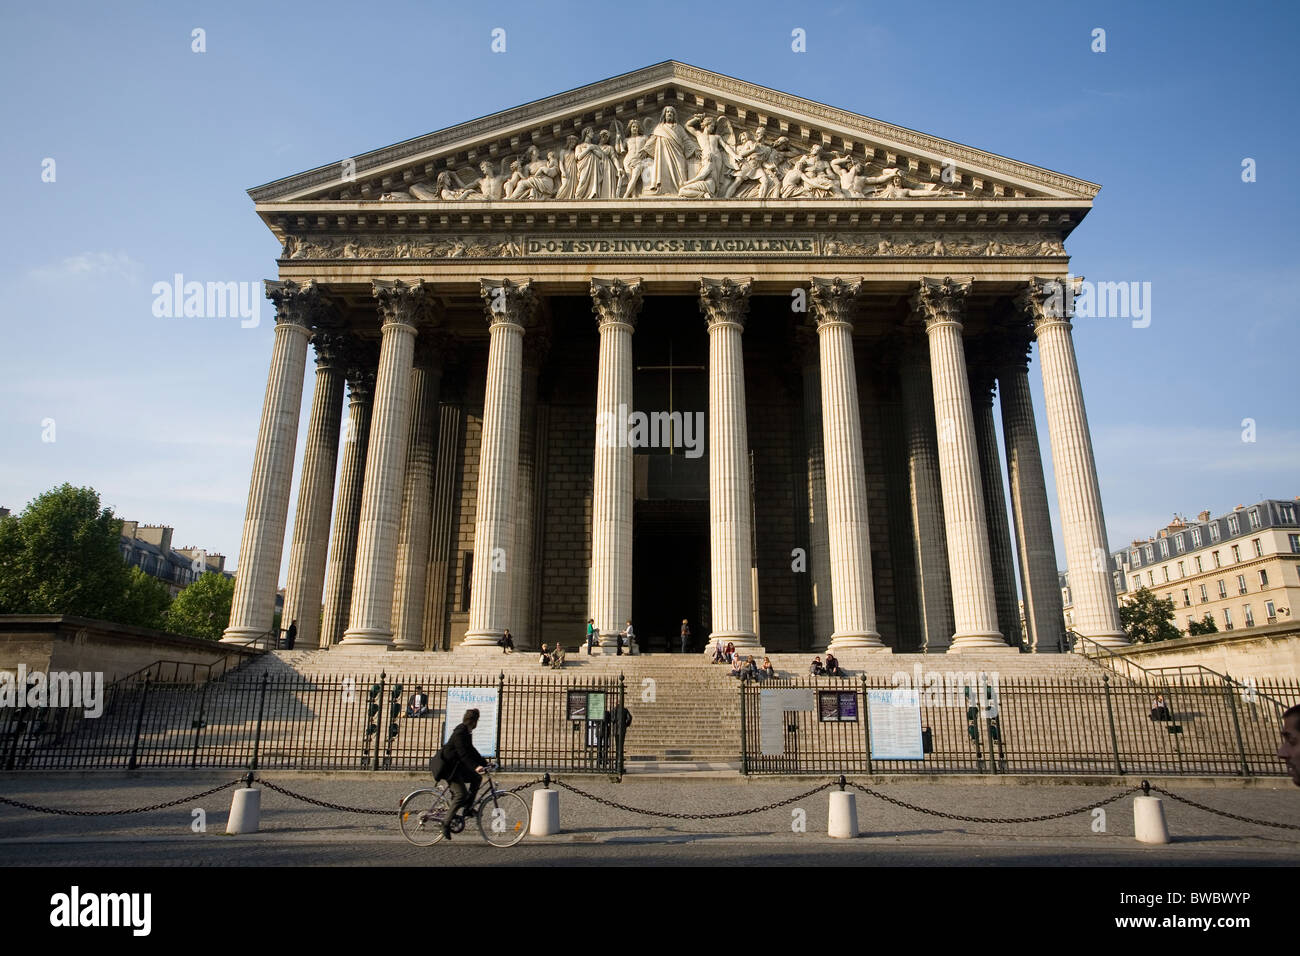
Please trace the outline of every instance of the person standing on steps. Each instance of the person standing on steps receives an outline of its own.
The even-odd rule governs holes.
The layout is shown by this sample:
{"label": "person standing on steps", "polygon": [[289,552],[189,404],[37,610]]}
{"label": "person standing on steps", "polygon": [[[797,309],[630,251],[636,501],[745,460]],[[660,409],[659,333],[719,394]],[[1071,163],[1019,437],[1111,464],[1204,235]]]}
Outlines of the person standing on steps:
{"label": "person standing on steps", "polygon": [[687,619],[683,619],[681,626],[680,637],[680,652],[686,655],[690,643],[691,635],[690,627]]}
{"label": "person standing on steps", "polygon": [[591,656],[593,646],[595,642],[595,634],[594,619],[589,619],[586,626],[586,640],[588,656]]}
{"label": "person standing on steps", "polygon": [[286,633],[284,645],[286,650],[293,650],[296,639],[297,631],[297,622],[295,618],[291,623]]}

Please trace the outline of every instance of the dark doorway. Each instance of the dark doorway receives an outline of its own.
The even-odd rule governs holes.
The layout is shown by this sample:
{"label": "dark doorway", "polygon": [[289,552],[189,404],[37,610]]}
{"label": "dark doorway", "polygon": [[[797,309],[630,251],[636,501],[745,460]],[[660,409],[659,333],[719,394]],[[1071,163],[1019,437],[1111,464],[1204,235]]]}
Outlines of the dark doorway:
{"label": "dark doorway", "polygon": [[679,637],[682,618],[689,620],[692,636],[691,652],[701,649],[711,627],[710,598],[710,563],[707,501],[638,501],[635,508],[634,539],[633,619],[642,651],[679,653]]}

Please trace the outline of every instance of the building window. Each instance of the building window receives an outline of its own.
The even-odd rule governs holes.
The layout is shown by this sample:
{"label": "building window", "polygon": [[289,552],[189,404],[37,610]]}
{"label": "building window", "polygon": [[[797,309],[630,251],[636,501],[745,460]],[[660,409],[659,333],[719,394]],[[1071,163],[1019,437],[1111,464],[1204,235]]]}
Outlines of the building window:
{"label": "building window", "polygon": [[1259,572],[1260,587],[1263,589],[1269,587],[1267,571],[1262,569]]}
{"label": "building window", "polygon": [[1189,589],[1185,588],[1182,589],[1183,605],[1186,607],[1191,605],[1191,601]]}
{"label": "building window", "polygon": [[1276,613],[1275,606],[1273,601],[1265,601],[1265,608],[1267,623],[1276,623]]}
{"label": "building window", "polygon": [[[1153,571],[1149,570],[1148,569],[1147,574],[1148,586],[1154,586],[1154,578]],[[1297,566],[1299,570],[1300,566]]]}
{"label": "building window", "polygon": [[1252,540],[1255,554],[1256,557],[1263,557],[1263,552],[1261,539],[1257,538]]}
{"label": "building window", "polygon": [[1131,563],[1135,566],[1139,564],[1140,557],[1137,549],[1133,549],[1130,553],[1130,557]]}
{"label": "building window", "polygon": [[1234,514],[1228,516],[1227,520],[1228,524],[1228,529],[1230,536],[1234,536],[1240,533],[1239,517]]}
{"label": "building window", "polygon": [[1212,552],[1212,557],[1216,568],[1221,566],[1220,552],[1216,550]]}
{"label": "building window", "polygon": [[1233,545],[1231,547],[1234,563],[1238,563],[1241,561],[1241,557],[1239,545]]}
{"label": "building window", "polygon": [[1279,507],[1280,516],[1283,522],[1289,524],[1294,523],[1295,519],[1295,514],[1293,506],[1289,504],[1281,504]]}
{"label": "building window", "polygon": [[1220,540],[1220,534],[1218,522],[1214,521],[1209,524],[1210,538],[1212,542]]}
{"label": "building window", "polygon": [[1177,565],[1179,577],[1181,578],[1186,576],[1185,567],[1185,561],[1178,561]]}
{"label": "building window", "polygon": [[1253,612],[1250,604],[1245,604],[1243,607],[1243,617],[1245,626],[1250,627],[1254,626]]}
{"label": "building window", "polygon": [[1173,603],[1173,596],[1172,592],[1167,592],[1164,596],[1165,601]]}
{"label": "building window", "polygon": [[1145,559],[1148,563],[1154,561],[1154,553],[1152,545],[1148,545],[1143,548]]}
{"label": "building window", "polygon": [[1290,548],[1292,553],[1300,553],[1300,534],[1290,534],[1288,537]]}
{"label": "building window", "polygon": [[1247,594],[1247,587],[1245,581],[1244,575],[1237,575],[1238,594]]}
{"label": "building window", "polygon": [[1175,548],[1178,553],[1183,553],[1185,549],[1184,542],[1184,538],[1182,533],[1180,533],[1175,536]]}
{"label": "building window", "polygon": [[1168,566],[1162,566],[1163,582],[1170,582],[1170,576],[1168,570]]}
{"label": "building window", "polygon": [[1219,598],[1222,599],[1227,597],[1227,592],[1224,579],[1217,580]]}
{"label": "building window", "polygon": [[1224,608],[1223,611],[1225,627],[1226,630],[1232,630],[1233,628],[1231,613],[1229,608]]}
{"label": "building window", "polygon": [[1207,586],[1204,584],[1199,585],[1200,603],[1206,603],[1208,600],[1208,595]]}
{"label": "building window", "polygon": [[1261,523],[1258,509],[1251,509],[1249,512],[1249,525],[1252,530],[1261,528]]}
{"label": "building window", "polygon": [[1203,571],[1202,558],[1199,556],[1194,556],[1194,563],[1196,571],[1198,574]]}
{"label": "building window", "polygon": [[1160,540],[1159,544],[1160,544],[1161,557],[1168,557],[1170,553],[1169,548],[1168,539],[1166,538]]}
{"label": "building window", "polygon": [[1114,572],[1112,576],[1113,578],[1113,587],[1116,592],[1122,591],[1121,584],[1121,578],[1119,572]]}
{"label": "building window", "polygon": [[1197,527],[1192,529],[1190,533],[1193,547],[1200,547],[1202,542],[1201,528]]}

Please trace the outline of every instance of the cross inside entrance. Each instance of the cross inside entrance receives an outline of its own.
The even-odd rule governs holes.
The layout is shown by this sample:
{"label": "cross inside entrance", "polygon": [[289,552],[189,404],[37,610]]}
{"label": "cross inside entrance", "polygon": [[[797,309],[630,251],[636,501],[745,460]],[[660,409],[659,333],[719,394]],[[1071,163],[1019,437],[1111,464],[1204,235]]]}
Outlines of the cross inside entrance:
{"label": "cross inside entrance", "polygon": [[669,455],[675,455],[679,437],[675,434],[675,421],[672,416],[674,411],[674,389],[673,372],[678,371],[706,371],[708,366],[700,365],[679,365],[674,363],[672,343],[670,339],[668,365],[649,365],[637,366],[636,371],[643,372],[668,371],[668,391],[669,435]]}

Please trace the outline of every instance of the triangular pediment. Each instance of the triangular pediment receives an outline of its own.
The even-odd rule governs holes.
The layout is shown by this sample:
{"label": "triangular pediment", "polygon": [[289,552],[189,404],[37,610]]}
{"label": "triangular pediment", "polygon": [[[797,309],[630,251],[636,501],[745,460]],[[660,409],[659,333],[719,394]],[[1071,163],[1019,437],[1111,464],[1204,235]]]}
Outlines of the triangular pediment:
{"label": "triangular pediment", "polygon": [[674,198],[705,201],[834,199],[845,201],[915,200],[920,203],[1029,199],[1090,201],[1100,189],[1096,184],[681,63],[668,61],[279,180],[248,191],[257,203],[363,202],[452,204],[513,201],[558,203],[592,200],[632,203],[642,200]]}

